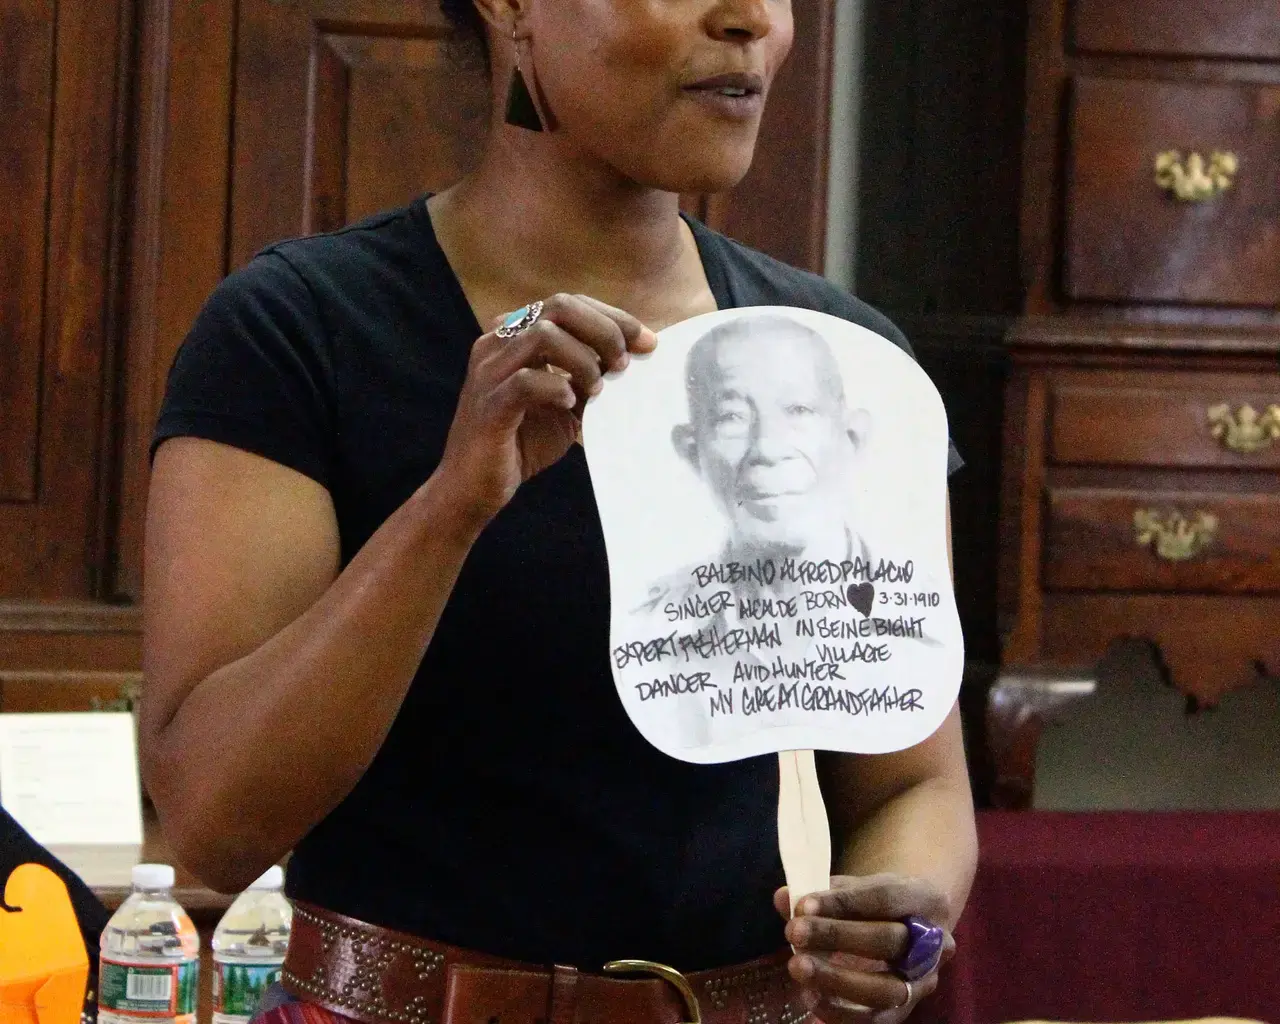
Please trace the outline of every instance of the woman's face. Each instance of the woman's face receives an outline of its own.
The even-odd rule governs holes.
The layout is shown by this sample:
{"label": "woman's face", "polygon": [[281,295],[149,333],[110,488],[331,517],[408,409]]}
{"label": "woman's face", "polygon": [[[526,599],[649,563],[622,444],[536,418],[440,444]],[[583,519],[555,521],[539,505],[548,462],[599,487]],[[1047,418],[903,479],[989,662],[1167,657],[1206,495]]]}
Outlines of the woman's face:
{"label": "woman's face", "polygon": [[790,49],[793,33],[791,0],[530,0],[524,25],[538,88],[555,121],[557,141],[596,157],[626,178],[646,186],[676,192],[718,191],[734,186],[749,170],[766,96],[774,76]]}

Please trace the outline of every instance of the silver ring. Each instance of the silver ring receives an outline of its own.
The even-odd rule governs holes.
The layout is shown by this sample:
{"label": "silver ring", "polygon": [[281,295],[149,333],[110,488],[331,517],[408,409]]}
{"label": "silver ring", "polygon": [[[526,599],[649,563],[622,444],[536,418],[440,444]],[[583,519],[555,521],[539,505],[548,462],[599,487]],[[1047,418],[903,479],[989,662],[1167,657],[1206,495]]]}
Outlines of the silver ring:
{"label": "silver ring", "polygon": [[900,1004],[899,1008],[905,1008],[911,1004],[914,996],[913,986],[911,982],[905,979],[902,979],[906,988],[906,997],[903,1003]]}
{"label": "silver ring", "polygon": [[539,319],[543,311],[544,305],[543,301],[536,301],[509,314],[504,318],[503,322],[495,331],[496,336],[503,339],[508,339],[521,333],[533,326]]}

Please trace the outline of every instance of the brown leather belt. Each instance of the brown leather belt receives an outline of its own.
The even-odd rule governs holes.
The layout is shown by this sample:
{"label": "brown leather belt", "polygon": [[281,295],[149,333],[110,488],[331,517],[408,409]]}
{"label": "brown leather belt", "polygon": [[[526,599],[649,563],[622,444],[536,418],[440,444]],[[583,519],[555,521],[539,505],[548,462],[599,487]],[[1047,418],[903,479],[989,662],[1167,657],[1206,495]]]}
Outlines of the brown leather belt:
{"label": "brown leather belt", "polygon": [[798,990],[786,972],[787,951],[738,966],[683,975],[669,967],[647,961],[622,961],[606,966],[606,974],[583,973],[569,967],[544,967],[495,957],[384,929],[296,900],[290,941],[281,981],[289,994],[366,1024],[801,1024],[810,1018]]}

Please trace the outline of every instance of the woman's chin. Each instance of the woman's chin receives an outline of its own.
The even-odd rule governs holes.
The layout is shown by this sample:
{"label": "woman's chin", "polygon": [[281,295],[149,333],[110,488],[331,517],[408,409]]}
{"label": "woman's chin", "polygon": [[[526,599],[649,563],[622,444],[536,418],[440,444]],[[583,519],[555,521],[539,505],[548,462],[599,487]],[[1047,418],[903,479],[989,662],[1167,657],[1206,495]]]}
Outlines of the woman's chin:
{"label": "woman's chin", "polygon": [[654,166],[651,174],[642,179],[648,186],[671,192],[685,194],[703,194],[723,192],[736,187],[747,174],[751,166],[753,150],[749,149],[744,152],[688,153],[673,155],[670,161]]}

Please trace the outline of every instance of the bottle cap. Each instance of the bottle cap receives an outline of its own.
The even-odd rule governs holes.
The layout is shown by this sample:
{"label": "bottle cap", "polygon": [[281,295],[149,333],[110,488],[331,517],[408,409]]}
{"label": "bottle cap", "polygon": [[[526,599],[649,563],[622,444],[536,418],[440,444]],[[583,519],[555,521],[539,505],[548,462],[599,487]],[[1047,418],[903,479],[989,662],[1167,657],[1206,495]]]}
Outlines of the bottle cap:
{"label": "bottle cap", "polygon": [[283,886],[284,873],[280,865],[273,865],[249,886],[249,890],[266,890],[279,889]]}
{"label": "bottle cap", "polygon": [[175,880],[175,872],[172,866],[164,864],[138,864],[133,867],[131,875],[132,884],[135,889],[148,891],[169,889],[173,887]]}

